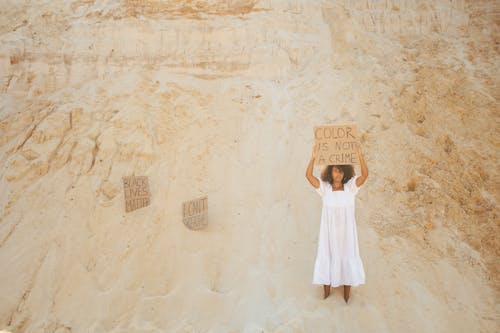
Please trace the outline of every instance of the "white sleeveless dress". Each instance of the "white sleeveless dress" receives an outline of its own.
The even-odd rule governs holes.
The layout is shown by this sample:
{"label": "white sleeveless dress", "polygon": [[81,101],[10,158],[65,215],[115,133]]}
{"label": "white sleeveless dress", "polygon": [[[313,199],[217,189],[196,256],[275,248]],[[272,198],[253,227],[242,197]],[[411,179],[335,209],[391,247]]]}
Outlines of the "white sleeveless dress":
{"label": "white sleeveless dress", "polygon": [[314,265],[313,284],[330,285],[334,287],[345,285],[356,286],[365,283],[365,274],[363,264],[359,252],[356,222],[355,219],[355,197],[359,189],[356,185],[356,179],[360,176],[354,176],[345,184],[343,191],[333,191],[330,184],[319,179],[320,183],[320,187],[316,190],[322,198],[323,205],[322,209],[316,260]]}

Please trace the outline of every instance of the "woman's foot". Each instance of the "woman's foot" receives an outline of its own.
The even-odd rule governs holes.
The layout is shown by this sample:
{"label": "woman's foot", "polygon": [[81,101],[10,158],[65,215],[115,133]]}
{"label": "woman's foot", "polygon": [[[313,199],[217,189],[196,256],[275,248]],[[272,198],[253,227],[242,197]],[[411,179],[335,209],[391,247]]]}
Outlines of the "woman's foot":
{"label": "woman's foot", "polygon": [[344,285],[344,299],[346,303],[348,302],[350,291],[351,286],[349,285]]}
{"label": "woman's foot", "polygon": [[330,294],[330,285],[324,285],[324,299],[326,299]]}

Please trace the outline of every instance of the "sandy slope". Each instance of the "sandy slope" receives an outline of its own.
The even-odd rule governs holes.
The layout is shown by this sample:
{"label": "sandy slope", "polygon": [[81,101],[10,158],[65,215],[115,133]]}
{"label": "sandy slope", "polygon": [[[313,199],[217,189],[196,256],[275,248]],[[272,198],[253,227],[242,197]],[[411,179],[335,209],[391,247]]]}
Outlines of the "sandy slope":
{"label": "sandy slope", "polygon": [[[496,1],[329,1],[137,1],[88,1],[3,1],[0,5],[0,72],[3,78],[0,106],[0,329],[16,332],[490,332],[499,331],[498,213],[499,183],[498,166],[498,37],[499,7]],[[344,304],[339,287],[328,300],[321,300],[321,289],[311,284],[320,213],[320,199],[304,178],[312,142],[312,127],[321,123],[358,123],[370,175],[358,194],[356,205],[360,250],[367,276],[366,284],[352,289],[349,304]],[[152,193],[151,206],[125,214],[121,176],[148,175]],[[181,202],[203,195],[209,197],[209,226],[203,231],[190,231],[182,223]]]}

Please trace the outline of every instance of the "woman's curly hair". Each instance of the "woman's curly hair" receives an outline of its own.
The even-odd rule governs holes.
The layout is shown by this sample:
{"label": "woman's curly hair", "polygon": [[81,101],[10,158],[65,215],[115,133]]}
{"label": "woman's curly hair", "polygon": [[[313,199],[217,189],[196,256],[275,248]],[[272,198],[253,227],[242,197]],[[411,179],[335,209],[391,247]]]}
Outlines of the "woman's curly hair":
{"label": "woman's curly hair", "polygon": [[333,180],[332,173],[333,168],[336,167],[337,169],[341,169],[344,173],[344,175],[342,181],[343,184],[347,183],[355,174],[354,167],[351,165],[329,165],[322,171],[321,175],[321,179],[326,182],[333,184]]}

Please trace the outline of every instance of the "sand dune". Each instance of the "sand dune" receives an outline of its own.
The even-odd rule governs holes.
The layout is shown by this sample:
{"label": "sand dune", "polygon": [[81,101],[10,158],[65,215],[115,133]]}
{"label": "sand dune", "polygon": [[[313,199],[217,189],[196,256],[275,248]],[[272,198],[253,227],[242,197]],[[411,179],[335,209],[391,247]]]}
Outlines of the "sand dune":
{"label": "sand dune", "polygon": [[[498,143],[498,47],[500,7],[496,1],[287,1],[283,0],[137,1],[3,1],[0,5],[0,71],[2,79],[0,105],[0,329],[12,332],[499,332],[499,304]],[[324,301],[321,288],[311,284],[322,202],[304,177],[313,139],[313,125],[356,123],[370,175],[357,196],[356,215],[361,255],[366,270],[366,284],[352,289],[348,305],[343,301],[339,287]],[[152,204],[126,214],[122,176],[148,176]],[[182,202],[207,195],[209,204],[207,228],[190,231],[182,222]]]}

